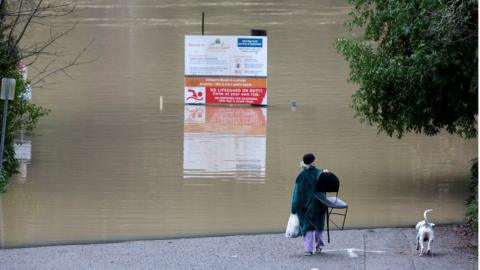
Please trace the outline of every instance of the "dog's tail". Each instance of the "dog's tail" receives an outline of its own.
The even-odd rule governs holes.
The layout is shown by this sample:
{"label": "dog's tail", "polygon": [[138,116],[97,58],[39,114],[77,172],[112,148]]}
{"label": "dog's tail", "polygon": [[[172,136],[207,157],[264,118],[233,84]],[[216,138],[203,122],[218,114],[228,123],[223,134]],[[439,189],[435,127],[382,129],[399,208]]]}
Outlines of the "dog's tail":
{"label": "dog's tail", "polygon": [[427,218],[427,213],[431,211],[432,211],[432,209],[428,209],[424,211],[424,217],[425,225],[429,224],[429,222]]}

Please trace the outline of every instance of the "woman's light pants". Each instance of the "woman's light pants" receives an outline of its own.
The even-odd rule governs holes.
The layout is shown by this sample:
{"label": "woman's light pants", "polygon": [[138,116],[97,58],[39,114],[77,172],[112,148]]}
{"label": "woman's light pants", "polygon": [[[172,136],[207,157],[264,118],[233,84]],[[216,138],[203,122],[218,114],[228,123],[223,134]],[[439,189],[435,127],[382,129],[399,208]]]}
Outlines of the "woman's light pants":
{"label": "woman's light pants", "polygon": [[319,247],[324,246],[324,244],[322,240],[322,231],[307,231],[304,237],[304,247],[306,252],[313,252],[314,250],[314,244],[316,249],[321,248]]}

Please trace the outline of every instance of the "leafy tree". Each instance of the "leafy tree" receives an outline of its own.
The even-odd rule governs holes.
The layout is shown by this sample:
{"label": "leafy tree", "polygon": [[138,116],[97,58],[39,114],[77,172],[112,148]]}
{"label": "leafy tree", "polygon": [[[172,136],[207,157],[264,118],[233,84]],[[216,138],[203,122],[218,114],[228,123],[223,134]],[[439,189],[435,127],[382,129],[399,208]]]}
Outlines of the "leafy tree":
{"label": "leafy tree", "polygon": [[[0,192],[4,191],[10,177],[17,169],[19,163],[15,160],[14,143],[14,136],[17,131],[23,130],[30,134],[41,116],[45,116],[49,110],[32,103],[24,98],[26,90],[26,84],[32,84],[36,89],[46,85],[45,79],[57,73],[62,73],[68,76],[67,69],[73,66],[80,64],[79,59],[88,46],[79,52],[71,61],[59,65],[54,62],[62,57],[57,48],[53,46],[58,39],[64,36],[74,29],[76,25],[58,30],[53,24],[49,22],[49,18],[70,15],[75,9],[75,1],[51,0],[0,0],[0,78],[7,77],[16,79],[15,99],[9,103],[3,165],[0,175]],[[40,57],[47,63],[37,69],[36,76],[30,81],[24,81],[19,71],[21,61],[29,66],[33,66]],[[28,30],[35,24],[35,31],[44,30],[49,33],[43,39],[39,39],[29,44],[21,41],[29,34]],[[3,105],[0,109],[3,118]]]}
{"label": "leafy tree", "polygon": [[379,132],[383,131],[391,136],[395,135],[400,138],[406,132],[412,132],[433,135],[437,134],[443,129],[466,138],[475,138],[477,133],[476,118],[478,113],[477,100],[478,63],[477,65],[478,41],[477,0],[347,0],[354,7],[350,14],[351,18],[347,24],[349,30],[356,34],[338,39],[335,44],[336,48],[349,62],[350,70],[349,80],[360,87],[352,97],[356,116],[370,124],[378,125]]}

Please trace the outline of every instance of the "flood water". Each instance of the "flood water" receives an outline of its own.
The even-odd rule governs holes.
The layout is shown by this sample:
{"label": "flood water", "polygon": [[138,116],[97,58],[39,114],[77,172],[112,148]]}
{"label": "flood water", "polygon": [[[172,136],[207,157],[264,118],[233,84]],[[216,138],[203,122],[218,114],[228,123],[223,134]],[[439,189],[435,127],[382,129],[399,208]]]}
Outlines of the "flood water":
{"label": "flood water", "polygon": [[[305,152],[315,152],[318,165],[336,173],[341,180],[340,195],[350,206],[345,228],[412,226],[422,218],[424,208],[434,208],[428,217],[436,224],[462,222],[465,212],[464,201],[468,194],[469,161],[477,155],[477,140],[467,141],[445,134],[433,137],[409,135],[399,140],[377,133],[376,128],[358,123],[350,106],[355,86],[347,84],[348,65],[332,46],[335,38],[344,34],[343,24],[350,8],[341,1],[225,1],[210,1],[202,4],[198,1],[110,0],[79,0],[75,16],[52,18],[53,23],[61,25],[79,21],[77,29],[60,42],[59,48],[67,48],[73,55],[93,40],[83,59],[98,59],[93,63],[77,66],[69,72],[73,80],[62,75],[52,80],[57,83],[44,88],[33,88],[33,101],[52,110],[51,114],[41,120],[34,136],[26,141],[31,144],[31,155],[0,201],[0,244],[4,248],[45,245],[251,233],[282,232],[288,218],[293,181],[299,169],[299,161]],[[268,107],[188,106],[183,105],[184,35],[201,34],[201,11],[206,11],[206,35],[249,35],[251,28],[268,30]],[[42,37],[42,32],[32,32],[29,38],[34,40]],[[289,106],[294,99],[297,107]]]}

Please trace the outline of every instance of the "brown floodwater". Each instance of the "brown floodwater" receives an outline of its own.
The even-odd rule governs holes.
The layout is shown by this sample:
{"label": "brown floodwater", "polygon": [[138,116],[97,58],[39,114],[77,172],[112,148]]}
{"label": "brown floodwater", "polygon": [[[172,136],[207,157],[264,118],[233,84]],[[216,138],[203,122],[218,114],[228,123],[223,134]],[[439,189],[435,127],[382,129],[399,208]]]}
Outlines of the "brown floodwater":
{"label": "brown floodwater", "polygon": [[[34,136],[24,139],[27,145],[21,170],[0,200],[0,243],[3,248],[45,245],[251,233],[282,232],[288,218],[293,181],[299,169],[299,161],[305,152],[315,152],[318,165],[336,173],[341,180],[340,195],[350,206],[345,228],[412,226],[422,218],[424,208],[434,208],[428,218],[437,224],[462,222],[466,209],[464,203],[467,196],[470,160],[477,155],[477,140],[468,141],[446,134],[433,137],[408,135],[400,140],[377,133],[377,129],[358,122],[351,108],[351,96],[356,87],[347,82],[348,65],[333,47],[334,38],[345,34],[343,24],[350,8],[341,1],[212,1],[201,3],[196,1],[112,0],[93,1],[79,0],[75,16],[51,18],[52,23],[63,26],[78,21],[76,30],[60,41],[58,48],[70,50],[72,56],[93,40],[83,59],[98,59],[91,63],[74,67],[69,73],[72,79],[60,75],[50,79],[57,83],[33,90],[33,101],[53,111],[41,120]],[[201,34],[201,11],[206,11],[206,35],[249,35],[251,28],[268,30],[268,107],[202,106],[183,105],[184,35]],[[43,32],[30,32],[29,40],[41,39]],[[31,66],[29,75],[34,76],[36,70]],[[293,99],[297,106],[291,107]]]}

